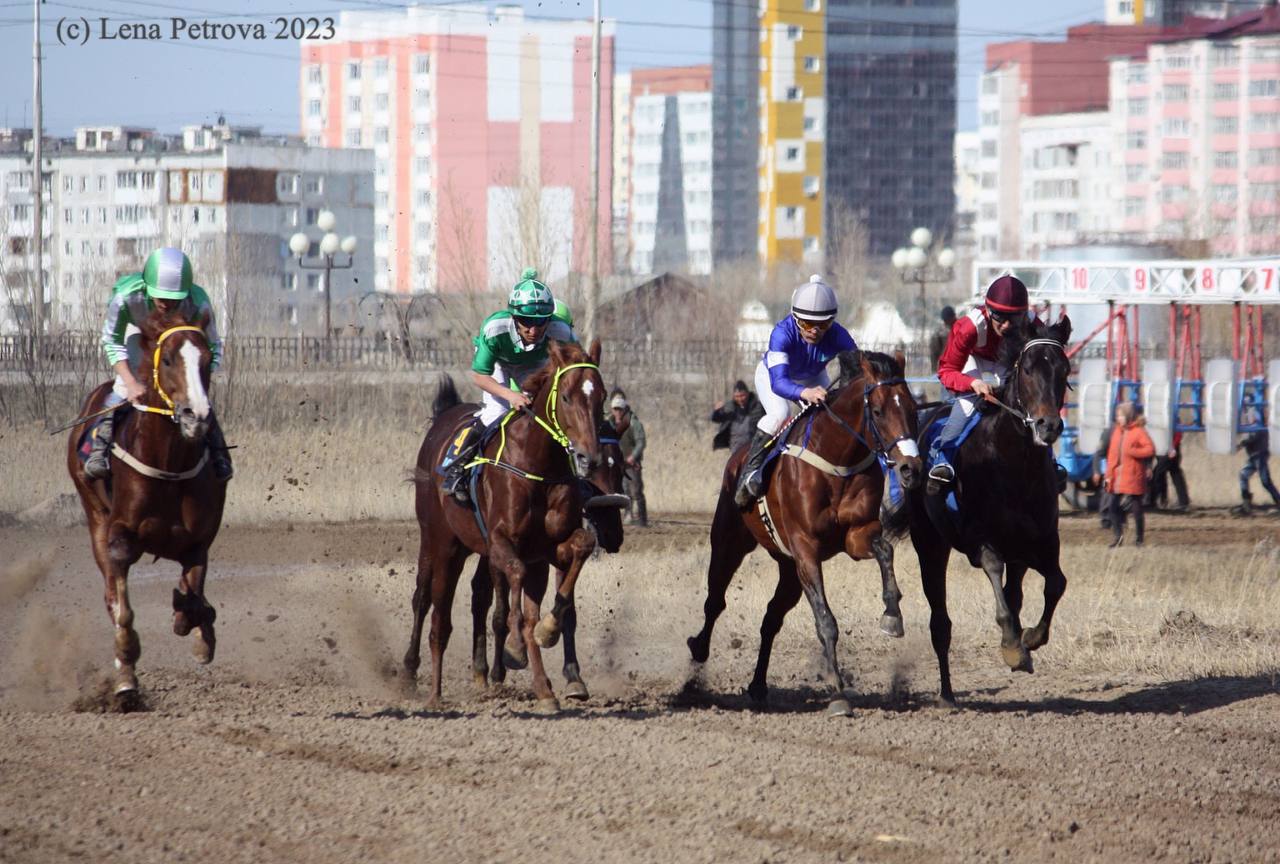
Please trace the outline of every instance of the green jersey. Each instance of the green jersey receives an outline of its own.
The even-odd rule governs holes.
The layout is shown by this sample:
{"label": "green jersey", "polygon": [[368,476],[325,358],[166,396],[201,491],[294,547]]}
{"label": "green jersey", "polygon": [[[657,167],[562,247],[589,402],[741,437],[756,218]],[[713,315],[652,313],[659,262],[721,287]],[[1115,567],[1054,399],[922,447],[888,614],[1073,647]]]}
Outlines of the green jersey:
{"label": "green jersey", "polygon": [[[128,324],[139,326],[155,307],[147,296],[142,274],[130,274],[119,279],[113,288],[105,322],[101,330],[100,341],[111,365],[128,358],[125,341]],[[204,331],[211,353],[211,370],[218,367],[222,352],[222,345],[214,321],[213,309],[207,294],[202,287],[193,284],[187,299],[181,301],[181,308],[190,321],[204,315],[208,319]]]}
{"label": "green jersey", "polygon": [[533,344],[525,344],[519,337],[512,312],[506,309],[496,312],[485,319],[474,341],[475,353],[471,370],[483,375],[492,375],[497,364],[510,368],[531,368],[541,366],[548,358],[547,341],[577,342],[577,338],[572,328],[567,307],[562,310],[558,304],[540,341]]}

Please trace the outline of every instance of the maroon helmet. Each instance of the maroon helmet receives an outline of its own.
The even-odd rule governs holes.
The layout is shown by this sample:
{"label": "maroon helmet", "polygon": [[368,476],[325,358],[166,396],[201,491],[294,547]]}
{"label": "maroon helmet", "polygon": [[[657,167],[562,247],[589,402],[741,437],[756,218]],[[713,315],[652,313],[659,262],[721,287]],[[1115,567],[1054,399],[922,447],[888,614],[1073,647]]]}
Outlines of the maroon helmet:
{"label": "maroon helmet", "polygon": [[989,310],[1006,314],[1025,312],[1028,308],[1028,296],[1026,286],[1018,279],[1011,275],[1004,275],[993,281],[987,290],[986,294],[985,303]]}

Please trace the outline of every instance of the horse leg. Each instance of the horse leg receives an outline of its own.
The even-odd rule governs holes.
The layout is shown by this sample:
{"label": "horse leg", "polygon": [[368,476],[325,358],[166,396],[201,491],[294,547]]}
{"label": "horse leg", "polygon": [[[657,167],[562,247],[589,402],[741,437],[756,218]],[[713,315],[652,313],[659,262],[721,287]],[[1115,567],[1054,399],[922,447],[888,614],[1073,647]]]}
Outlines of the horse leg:
{"label": "horse leg", "polygon": [[547,589],[549,566],[546,562],[529,565],[523,583],[523,598],[524,612],[522,619],[534,694],[537,699],[537,710],[542,713],[556,713],[559,709],[559,704],[555,696],[541,658],[541,648],[534,634],[539,618],[540,603]]}
{"label": "horse leg", "polygon": [[883,633],[894,638],[902,638],[904,634],[903,620],[899,604],[902,595],[896,580],[894,569],[894,549],[892,543],[881,534],[871,541],[872,552],[879,566],[882,583],[882,596],[885,608],[880,622],[880,628]]}
{"label": "horse leg", "polygon": [[774,640],[782,625],[786,615],[798,602],[802,593],[795,562],[784,558],[778,565],[779,577],[775,592],[767,607],[760,629],[761,641],[754,674],[747,692],[752,700],[763,705],[768,698],[767,674]]}
{"label": "horse leg", "polygon": [[483,556],[479,559],[471,580],[471,607],[473,622],[473,644],[472,648],[473,680],[478,689],[485,689],[488,683],[489,667],[487,659],[487,629],[486,618],[493,600],[494,589],[487,558]]}
{"label": "horse leg", "polygon": [[576,581],[585,563],[595,548],[595,539],[590,532],[580,528],[556,548],[555,553],[558,573],[564,571],[563,579],[558,578],[552,609],[541,618],[533,632],[540,648],[552,648],[559,639],[565,610],[573,608]]}
{"label": "horse leg", "polygon": [[105,527],[106,536],[100,546],[95,541],[95,554],[106,581],[106,605],[115,628],[115,659],[116,675],[115,692],[118,705],[125,707],[132,699],[138,688],[135,666],[140,656],[140,642],[133,626],[134,614],[128,597],[127,578],[129,569],[140,557],[141,551],[134,534],[121,523],[112,523]]}
{"label": "horse leg", "polygon": [[527,570],[525,563],[521,560],[509,538],[496,533],[491,536],[489,549],[491,565],[504,575],[509,597],[508,622],[508,633],[503,645],[505,668],[522,669],[527,666],[529,646],[525,638],[523,613],[524,607],[522,597]]}
{"label": "horse leg", "polygon": [[505,681],[507,671],[505,641],[508,635],[509,621],[509,597],[502,576],[490,565],[489,570],[492,582],[490,588],[494,601],[491,623],[494,635],[494,658],[490,679],[492,683],[499,684]]}
{"label": "horse leg", "polygon": [[920,564],[922,588],[930,608],[930,637],[938,663],[940,679],[939,701],[947,707],[957,707],[952,688],[949,666],[949,650],[951,641],[952,625],[947,609],[946,586],[947,564],[950,551],[941,538],[934,534],[926,538],[916,536],[919,529],[912,528],[912,541]]}
{"label": "horse leg", "polygon": [[432,660],[432,676],[431,693],[425,706],[430,710],[438,710],[442,705],[442,661],[452,630],[452,605],[459,578],[470,551],[459,543],[451,556],[434,570],[431,586],[431,625],[428,639]]}
{"label": "horse leg", "polygon": [[853,710],[844,695],[844,679],[839,667],[837,652],[838,625],[826,599],[821,563],[812,549],[796,549],[796,565],[801,586],[813,612],[817,634],[822,647],[829,678],[836,692],[828,706],[828,714],[835,716],[848,716]]}
{"label": "horse leg", "polygon": [[981,553],[981,564],[991,583],[996,607],[996,620],[1001,630],[1001,655],[1005,663],[1014,671],[1033,672],[1033,666],[1029,651],[1021,644],[1019,632],[1015,629],[1013,617],[1006,602],[1002,580],[1005,562],[989,547],[984,546]]}
{"label": "horse leg", "polygon": [[192,653],[198,663],[207,664],[213,661],[216,645],[214,623],[217,613],[204,597],[204,582],[207,570],[207,549],[200,549],[197,553],[182,561],[183,573],[179,581],[179,587],[174,590],[172,601],[174,611],[173,630],[177,636],[186,636],[194,628],[198,628],[198,635],[192,646]]}
{"label": "horse leg", "polygon": [[1051,623],[1056,606],[1065,592],[1067,581],[1057,561],[1054,560],[1051,568],[1041,572],[1045,580],[1044,589],[1044,607],[1041,619],[1034,628],[1022,631],[1021,642],[1029,650],[1034,651],[1048,642]]}
{"label": "horse leg", "polygon": [[705,663],[709,656],[710,640],[716,621],[726,606],[725,595],[733,577],[743,560],[757,545],[732,499],[732,492],[721,491],[710,534],[711,554],[707,575],[707,595],[704,605],[704,624],[699,633],[687,640],[693,662]]}
{"label": "horse leg", "polygon": [[[562,628],[564,643],[564,660],[562,672],[566,682],[564,693],[565,697],[577,701],[586,701],[589,697],[589,692],[582,678],[576,652],[576,606],[571,604],[563,611]],[[560,591],[564,577],[564,571],[557,568],[556,572],[557,592]]]}
{"label": "horse leg", "polygon": [[1014,630],[1020,634],[1023,630],[1020,620],[1020,615],[1024,597],[1023,592],[1023,581],[1027,569],[1026,565],[1006,564],[1004,576],[1004,596],[1012,617]]}
{"label": "horse leg", "polygon": [[406,691],[412,692],[416,687],[416,678],[420,663],[420,648],[424,620],[430,608],[431,588],[433,569],[432,556],[427,543],[425,525],[422,530],[415,590],[412,597],[411,605],[413,616],[409,645],[402,661],[402,682]]}

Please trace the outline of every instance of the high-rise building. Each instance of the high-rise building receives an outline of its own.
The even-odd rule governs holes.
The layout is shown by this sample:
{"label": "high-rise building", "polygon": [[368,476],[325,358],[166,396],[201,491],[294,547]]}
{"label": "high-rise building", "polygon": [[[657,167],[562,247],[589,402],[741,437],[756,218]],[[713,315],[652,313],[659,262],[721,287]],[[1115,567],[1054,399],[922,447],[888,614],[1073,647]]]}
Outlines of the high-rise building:
{"label": "high-rise building", "polygon": [[619,73],[614,76],[613,96],[612,155],[613,160],[612,179],[612,223],[613,259],[616,271],[629,267],[630,253],[629,220],[631,172],[631,139],[632,135],[631,116],[631,73]]}
{"label": "high-rise building", "polygon": [[633,70],[631,78],[632,108],[630,223],[631,271],[637,275],[670,271],[703,275],[712,272],[712,187],[713,183],[711,66],[695,66]]}
{"label": "high-rise building", "polygon": [[714,166],[712,198],[712,245],[714,261],[721,263],[755,259],[757,254],[758,170],[758,101],[760,90],[759,51],[759,23],[757,3],[741,0],[714,0],[712,42],[712,159]]}
{"label": "high-rise building", "polygon": [[1268,0],[1105,0],[1105,23],[1110,24],[1145,24],[1169,27],[1179,26],[1187,19],[1192,17],[1222,19],[1268,5]]}
{"label": "high-rise building", "polygon": [[[301,125],[309,141],[333,147],[373,147],[375,162],[377,288],[401,292],[486,290],[511,283],[526,265],[536,266],[550,282],[589,268],[592,23],[526,17],[520,6],[461,3],[341,13],[334,41],[303,43],[300,93]],[[602,273],[610,270],[614,24],[607,20],[602,27],[599,125],[601,154],[598,188],[597,229]]]}

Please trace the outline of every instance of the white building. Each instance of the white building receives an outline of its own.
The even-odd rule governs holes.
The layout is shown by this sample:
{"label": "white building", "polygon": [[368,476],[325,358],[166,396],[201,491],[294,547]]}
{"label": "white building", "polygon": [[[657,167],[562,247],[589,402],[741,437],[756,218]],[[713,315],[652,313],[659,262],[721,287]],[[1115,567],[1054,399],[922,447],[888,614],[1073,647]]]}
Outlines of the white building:
{"label": "white building", "polygon": [[954,188],[956,204],[952,246],[961,258],[971,258],[976,246],[975,226],[978,215],[981,177],[980,140],[978,131],[963,131],[956,134],[954,142]]}
{"label": "white building", "polygon": [[[196,282],[210,291],[226,331],[320,333],[325,295],[319,272],[300,269],[286,247],[289,236],[303,230],[319,241],[316,219],[324,208],[335,212],[338,232],[356,236],[364,254],[357,250],[353,269],[335,272],[331,301],[334,322],[349,320],[354,301],[372,288],[373,199],[371,151],[305,147],[295,140],[252,138],[241,141],[226,137],[216,148],[185,152],[176,139],[156,139],[172,149],[147,148],[126,150],[50,148],[45,159],[45,280],[48,317],[54,326],[79,330],[96,328],[113,283],[121,274],[138,271],[150,251],[165,244],[180,247],[192,258]],[[0,183],[3,187],[4,280],[7,290],[0,313],[0,330],[11,331],[30,312],[29,239],[33,232],[30,157],[24,154],[0,157]],[[80,130],[77,141],[92,140]]]}
{"label": "white building", "polygon": [[613,161],[612,186],[612,231],[616,269],[621,270],[626,269],[630,262],[629,214],[631,174],[631,73],[619,73],[614,76],[613,97],[612,155]]}
{"label": "white building", "polygon": [[1036,257],[1048,248],[1079,244],[1084,238],[1102,236],[1112,231],[1112,216],[1120,203],[1120,196],[1111,183],[1111,122],[1106,111],[1027,116],[1021,120],[1020,145],[1024,165],[1020,174],[1020,206],[1017,230],[1020,257]]}

